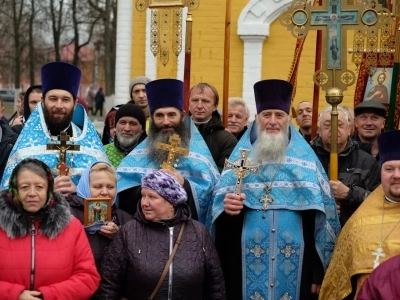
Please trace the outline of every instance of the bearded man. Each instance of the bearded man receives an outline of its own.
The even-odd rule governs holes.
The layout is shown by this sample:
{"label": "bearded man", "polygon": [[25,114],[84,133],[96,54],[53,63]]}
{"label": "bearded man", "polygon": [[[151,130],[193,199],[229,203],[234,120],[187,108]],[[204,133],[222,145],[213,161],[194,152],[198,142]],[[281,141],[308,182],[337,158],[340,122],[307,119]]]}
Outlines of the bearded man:
{"label": "bearded man", "polygon": [[116,131],[114,141],[106,145],[104,148],[109,159],[112,165],[117,168],[124,157],[130,153],[135,147],[147,137],[145,130],[146,124],[146,118],[141,108],[135,104],[127,103],[127,104],[120,106],[116,112],[115,117],[115,127]]}
{"label": "bearded man", "polygon": [[237,173],[231,170],[224,170],[214,192],[213,206],[207,222],[215,236],[215,240],[225,277],[228,300],[235,299],[317,299],[324,273],[328,266],[340,226],[334,199],[331,194],[328,179],[318,159],[302,136],[290,123],[289,111],[291,106],[292,84],[282,80],[263,80],[254,85],[257,113],[256,119],[238,143],[229,160],[243,167],[242,157],[239,150],[250,150],[245,166],[258,166],[258,172],[248,172],[242,183],[242,192],[237,194]]}
{"label": "bearded man", "polygon": [[[76,191],[76,185],[87,166],[97,161],[108,161],[107,157],[104,152],[102,144],[94,127],[85,113],[82,129],[72,122],[73,113],[77,102],[77,96],[80,84],[81,72],[76,66],[62,62],[52,62],[43,66],[41,70],[43,100],[36,106],[23,128],[11,152],[2,178],[1,185],[4,189],[8,187],[11,173],[15,166],[22,160],[28,157],[40,159],[50,167],[55,178],[54,183],[54,190],[60,192],[65,196]],[[61,132],[65,132],[71,137],[69,142],[80,145],[80,151],[66,151],[66,164],[69,169],[69,176],[59,176],[58,166],[60,151],[56,150],[47,150],[46,145],[50,143],[59,143],[56,138]]]}
{"label": "bearded man", "polygon": [[133,215],[141,198],[141,178],[146,174],[154,170],[160,169],[160,165],[168,159],[168,151],[156,148],[159,142],[169,145],[169,138],[176,133],[181,139],[179,147],[189,149],[189,155],[175,155],[172,165],[174,170],[164,170],[177,178],[188,194],[188,202],[194,219],[204,222],[211,201],[212,191],[219,177],[219,172],[205,142],[190,118],[184,116],[183,107],[183,82],[175,79],[161,79],[146,83],[146,91],[150,109],[151,123],[147,138],[129,153],[121,162],[117,170],[118,177],[119,208]]}

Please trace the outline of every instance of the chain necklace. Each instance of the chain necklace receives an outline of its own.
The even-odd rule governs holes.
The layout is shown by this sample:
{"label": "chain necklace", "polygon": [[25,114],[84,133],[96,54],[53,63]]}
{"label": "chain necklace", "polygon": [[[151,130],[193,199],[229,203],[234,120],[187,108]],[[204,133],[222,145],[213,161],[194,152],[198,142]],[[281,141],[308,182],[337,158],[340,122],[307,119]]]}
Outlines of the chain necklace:
{"label": "chain necklace", "polygon": [[270,182],[270,184],[267,184],[264,178],[264,186],[265,192],[264,196],[259,199],[259,203],[260,201],[262,204],[262,208],[263,212],[262,217],[264,220],[266,217],[266,211],[268,210],[269,206],[274,200],[270,194],[272,190],[272,186],[275,178],[282,165],[282,161],[281,160],[278,164],[277,170],[275,172]]}
{"label": "chain necklace", "polygon": [[384,239],[383,236],[383,224],[385,211],[384,209],[385,199],[383,200],[382,209],[382,213],[381,228],[380,239],[380,243],[378,247],[372,254],[375,258],[373,266],[373,270],[374,269],[378,267],[380,263],[379,261],[381,257],[385,257],[386,256],[383,250],[382,245],[398,225],[400,222],[400,220],[394,225],[388,233]]}

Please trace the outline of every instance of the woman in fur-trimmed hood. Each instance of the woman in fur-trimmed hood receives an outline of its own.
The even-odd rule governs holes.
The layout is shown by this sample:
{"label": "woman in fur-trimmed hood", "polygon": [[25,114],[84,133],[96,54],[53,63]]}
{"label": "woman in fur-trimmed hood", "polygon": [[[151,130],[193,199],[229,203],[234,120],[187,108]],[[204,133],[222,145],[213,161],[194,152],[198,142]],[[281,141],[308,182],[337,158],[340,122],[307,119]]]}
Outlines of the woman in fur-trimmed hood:
{"label": "woman in fur-trimmed hood", "polygon": [[10,178],[9,188],[0,192],[0,294],[5,300],[26,299],[87,299],[96,291],[100,279],[95,266],[93,256],[85,234],[79,221],[71,216],[68,204],[61,194],[53,192],[54,181],[50,170],[47,165],[37,159],[25,159],[16,166]]}

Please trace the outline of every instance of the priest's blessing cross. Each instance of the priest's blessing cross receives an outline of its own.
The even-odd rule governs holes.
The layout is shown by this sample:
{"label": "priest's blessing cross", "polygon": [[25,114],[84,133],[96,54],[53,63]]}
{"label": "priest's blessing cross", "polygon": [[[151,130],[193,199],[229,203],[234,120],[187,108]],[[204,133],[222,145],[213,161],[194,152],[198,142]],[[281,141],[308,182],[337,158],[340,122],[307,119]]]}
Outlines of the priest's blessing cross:
{"label": "priest's blessing cross", "polygon": [[177,134],[173,134],[173,135],[169,137],[169,144],[158,142],[156,146],[158,150],[159,149],[168,151],[168,155],[167,160],[162,163],[160,167],[164,169],[168,169],[173,171],[175,170],[173,166],[172,165],[176,154],[187,155],[189,154],[189,150],[185,148],[179,147],[179,146],[181,142],[181,138]]}
{"label": "priest's blessing cross", "polygon": [[239,149],[241,158],[238,159],[232,163],[227,158],[225,161],[224,170],[228,170],[232,169],[237,179],[236,182],[234,193],[238,195],[241,194],[242,188],[243,179],[251,173],[258,174],[259,169],[259,165],[256,165],[252,166],[250,162],[247,158],[248,154],[249,154],[250,150],[244,149]]}
{"label": "priest's blessing cross", "polygon": [[64,176],[68,175],[69,171],[69,168],[66,163],[66,152],[69,151],[80,151],[80,145],[75,144],[71,143],[67,144],[67,143],[70,139],[70,136],[65,132],[61,132],[57,137],[58,141],[60,142],[59,144],[53,143],[47,144],[46,147],[47,150],[59,150],[59,161],[57,165],[57,169],[59,170],[60,174],[60,176]]}

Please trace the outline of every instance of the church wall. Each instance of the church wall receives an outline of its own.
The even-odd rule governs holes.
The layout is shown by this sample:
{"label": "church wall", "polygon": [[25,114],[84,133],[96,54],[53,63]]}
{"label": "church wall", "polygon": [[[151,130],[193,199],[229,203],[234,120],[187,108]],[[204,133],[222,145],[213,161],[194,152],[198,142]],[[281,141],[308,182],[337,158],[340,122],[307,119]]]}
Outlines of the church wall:
{"label": "church wall", "polygon": [[[204,81],[210,83],[216,87],[220,94],[221,99],[223,95],[224,49],[225,29],[225,0],[210,1],[202,0],[197,11],[193,11],[193,44],[191,85]],[[230,80],[229,97],[241,96],[242,92],[243,62],[243,43],[237,33],[237,19],[247,0],[237,0],[232,3],[231,17],[232,21],[230,31]],[[222,102],[219,106],[222,107]]]}
{"label": "church wall", "polygon": [[[219,0],[211,1],[201,0],[199,8],[193,12],[192,64],[191,85],[201,82],[207,82],[214,85],[218,90],[222,100],[224,53],[225,16],[225,0]],[[263,43],[261,78],[265,79],[276,78],[287,80],[293,57],[296,40],[277,19],[270,24],[269,35]],[[145,42],[150,36],[146,29],[146,13],[138,13],[135,8],[133,12],[134,24],[132,42],[132,51],[131,55],[132,61],[131,75],[133,77],[149,73],[149,59],[155,64],[156,78],[181,78],[183,61],[180,61],[180,66],[178,71],[178,60],[171,51],[170,61],[167,66],[163,66],[158,57],[154,59]],[[249,82],[243,88],[243,78],[244,44],[238,33],[238,18],[250,0],[234,0],[232,4],[231,45],[230,52],[230,78],[229,97],[242,96],[245,88],[253,89],[246,86],[254,84]],[[296,96],[294,102],[294,107],[302,100],[312,100],[316,34],[313,30],[306,39],[300,63]],[[355,86],[351,86],[345,93],[343,105],[348,105],[352,107],[354,90]],[[320,90],[320,110],[327,106],[325,99],[325,91]],[[357,74],[357,70],[351,62],[351,56],[348,54],[348,66]],[[352,48],[351,35],[349,35],[347,48]],[[249,97],[248,101],[250,105],[255,101]],[[182,17],[185,24],[186,12]],[[182,54],[180,60],[184,60]],[[184,44],[181,50],[184,51]]]}

